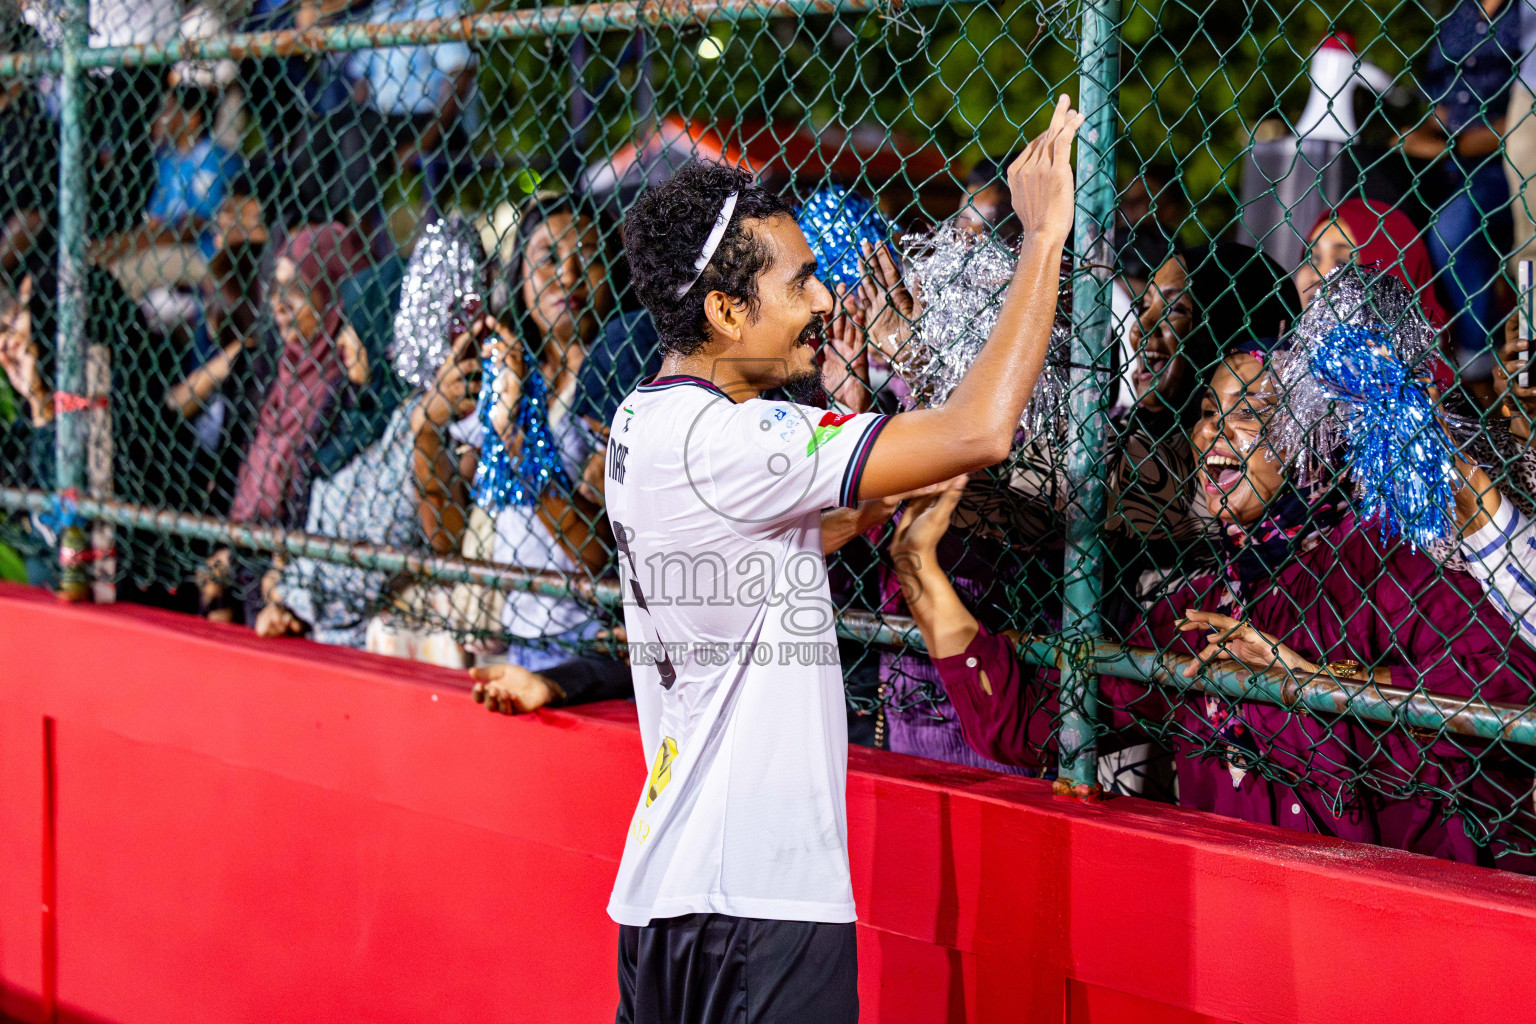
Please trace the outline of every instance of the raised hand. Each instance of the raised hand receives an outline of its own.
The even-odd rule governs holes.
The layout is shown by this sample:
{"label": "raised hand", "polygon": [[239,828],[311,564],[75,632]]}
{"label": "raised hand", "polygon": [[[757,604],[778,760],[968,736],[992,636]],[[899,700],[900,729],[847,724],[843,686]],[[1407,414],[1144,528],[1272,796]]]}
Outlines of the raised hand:
{"label": "raised hand", "polygon": [[932,556],[950,524],[952,515],[962,495],[969,475],[961,476],[899,496],[907,499],[906,510],[896,527],[891,545],[892,555],[907,555]]}
{"label": "raised hand", "polygon": [[40,425],[52,418],[52,399],[47,385],[43,380],[40,365],[41,354],[32,330],[31,301],[34,280],[28,274],[21,283],[12,309],[0,322],[0,366],[15,392],[30,403],[34,425]]}
{"label": "raised hand", "polygon": [[[1503,342],[1499,349],[1497,363],[1495,367],[1495,386],[1501,388],[1506,399],[1507,411],[1512,417],[1523,413],[1526,419],[1536,419],[1536,386],[1521,387],[1520,373],[1526,369],[1531,356],[1530,347],[1533,342],[1519,337],[1518,312],[1511,314],[1505,325]],[[1536,384],[1529,376],[1526,382]],[[1535,377],[1536,368],[1532,368]]]}
{"label": "raised hand", "polygon": [[1027,241],[1032,236],[1051,243],[1064,242],[1072,228],[1075,206],[1074,178],[1071,157],[1072,142],[1086,117],[1071,108],[1069,96],[1062,95],[1057,102],[1049,127],[1028,143],[1009,168],[1007,175],[1014,212],[1018,216]]}
{"label": "raised hand", "polygon": [[508,448],[516,446],[516,414],[520,402],[525,363],[522,346],[516,339],[516,335],[493,318],[485,317],[476,326],[486,337],[482,351],[497,368],[492,386],[495,398],[491,411],[491,424]]}
{"label": "raised hand", "polygon": [[862,244],[864,274],[859,283],[854,301],[865,321],[868,339],[888,362],[893,360],[911,337],[913,322],[922,314],[922,305],[913,295],[904,282],[894,259],[886,246],[875,247],[866,242]]}
{"label": "raised hand", "polygon": [[431,423],[440,428],[472,412],[478,399],[481,383],[481,364],[480,355],[472,334],[466,333],[455,339],[449,356],[439,369],[433,382],[428,385],[424,408],[426,417]]}
{"label": "raised hand", "polygon": [[834,292],[839,306],[829,325],[827,350],[824,354],[822,372],[824,388],[845,408],[856,413],[867,412],[870,402],[868,359],[862,315],[846,286],[839,284]]}

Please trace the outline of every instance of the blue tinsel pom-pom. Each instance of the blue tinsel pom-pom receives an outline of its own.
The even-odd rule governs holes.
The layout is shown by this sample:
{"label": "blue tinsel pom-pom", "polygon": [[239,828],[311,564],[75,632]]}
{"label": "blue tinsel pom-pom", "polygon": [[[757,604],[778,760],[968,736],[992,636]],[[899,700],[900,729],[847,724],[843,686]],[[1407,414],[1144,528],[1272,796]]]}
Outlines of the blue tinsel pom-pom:
{"label": "blue tinsel pom-pom", "polygon": [[511,505],[532,506],[550,483],[555,482],[569,490],[570,484],[548,422],[547,385],[536,367],[525,378],[516,417],[516,424],[523,440],[521,451],[515,465],[506,446],[494,428],[491,417],[495,401],[494,379],[499,368],[488,357],[482,362],[483,374],[476,414],[485,434],[473,484],[473,498],[479,507],[493,514]]}
{"label": "blue tinsel pom-pom", "polygon": [[1337,326],[1323,337],[1310,357],[1311,372],[1332,398],[1351,406],[1347,448],[1347,468],[1356,484],[1362,518],[1375,521],[1387,540],[1401,534],[1417,547],[1425,547],[1450,535],[1453,525],[1449,511],[1455,495],[1457,478],[1453,445],[1438,417],[1426,386],[1415,379],[1409,368],[1395,355],[1391,336],[1382,330],[1346,324]]}
{"label": "blue tinsel pom-pom", "polygon": [[839,284],[854,288],[862,276],[861,243],[868,241],[872,246],[889,245],[892,232],[891,226],[868,198],[840,186],[828,186],[815,191],[798,211],[797,220],[818,262],[818,279],[829,288]]}

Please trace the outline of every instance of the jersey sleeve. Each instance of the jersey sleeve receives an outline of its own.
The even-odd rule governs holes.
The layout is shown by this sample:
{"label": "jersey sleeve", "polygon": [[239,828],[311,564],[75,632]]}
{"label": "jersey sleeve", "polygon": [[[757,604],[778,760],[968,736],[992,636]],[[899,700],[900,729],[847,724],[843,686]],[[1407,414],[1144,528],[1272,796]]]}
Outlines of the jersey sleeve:
{"label": "jersey sleeve", "polygon": [[1501,616],[1517,629],[1523,639],[1536,647],[1536,535],[1531,522],[1502,494],[1500,505],[1488,524],[1478,531],[1461,539],[1461,551],[1471,574],[1476,578]]}
{"label": "jersey sleeve", "polygon": [[744,526],[772,526],[825,508],[856,505],[863,472],[875,441],[889,419],[887,415],[838,413],[790,403],[755,400],[701,418],[689,437],[688,475],[704,501],[721,514]]}

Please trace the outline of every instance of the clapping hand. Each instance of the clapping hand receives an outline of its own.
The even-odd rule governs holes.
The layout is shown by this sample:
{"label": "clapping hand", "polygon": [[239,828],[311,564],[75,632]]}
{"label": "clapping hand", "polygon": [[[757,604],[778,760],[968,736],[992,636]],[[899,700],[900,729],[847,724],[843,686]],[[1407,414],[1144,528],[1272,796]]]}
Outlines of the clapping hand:
{"label": "clapping hand", "polygon": [[913,321],[923,312],[921,305],[904,282],[894,259],[886,246],[873,247],[867,241],[862,247],[865,272],[859,283],[854,299],[865,324],[869,340],[888,362],[893,360],[910,339]]}
{"label": "clapping hand", "polygon": [[827,349],[823,358],[823,383],[826,390],[846,409],[855,413],[866,412],[870,404],[869,367],[862,313],[846,286],[838,284],[834,293],[840,305],[829,326]]}

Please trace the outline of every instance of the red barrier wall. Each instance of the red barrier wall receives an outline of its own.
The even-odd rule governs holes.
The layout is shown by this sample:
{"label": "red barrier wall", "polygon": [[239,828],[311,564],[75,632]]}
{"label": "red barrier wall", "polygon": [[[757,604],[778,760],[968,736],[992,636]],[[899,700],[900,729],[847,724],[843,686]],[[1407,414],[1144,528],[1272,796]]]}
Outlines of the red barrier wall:
{"label": "red barrier wall", "polygon": [[[645,770],[630,706],[618,703],[507,720],[474,705],[462,675],[293,641],[258,641],[248,633],[142,609],[67,607],[34,590],[0,588],[0,1013],[35,1022],[56,1006],[61,1019],[121,1022],[272,1021],[611,1021],[615,929],[603,912],[628,818]],[[1249,825],[1127,798],[1091,808],[1051,797],[1047,785],[858,748],[851,752],[848,801],[859,930],[864,1022],[1163,1022],[1522,1021],[1536,1019],[1536,880]]]}

